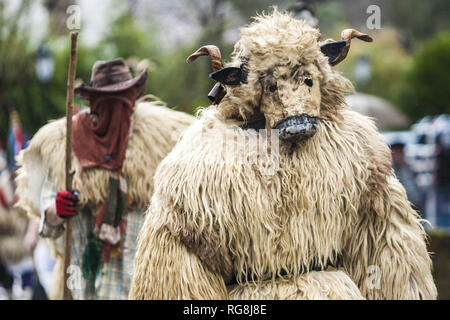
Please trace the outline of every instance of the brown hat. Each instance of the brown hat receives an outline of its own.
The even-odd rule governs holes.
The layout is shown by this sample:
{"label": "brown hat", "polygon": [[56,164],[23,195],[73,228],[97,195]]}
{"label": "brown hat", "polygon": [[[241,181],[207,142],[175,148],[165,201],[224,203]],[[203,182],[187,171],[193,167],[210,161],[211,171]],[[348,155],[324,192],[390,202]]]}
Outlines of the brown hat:
{"label": "brown hat", "polygon": [[143,71],[133,79],[129,69],[122,57],[111,61],[96,61],[93,66],[91,74],[91,79],[89,85],[83,84],[75,88],[75,96],[84,99],[89,99],[90,93],[95,92],[101,92],[108,93],[124,91],[132,87],[137,87],[139,92],[139,97],[144,92],[147,76],[147,71]]}

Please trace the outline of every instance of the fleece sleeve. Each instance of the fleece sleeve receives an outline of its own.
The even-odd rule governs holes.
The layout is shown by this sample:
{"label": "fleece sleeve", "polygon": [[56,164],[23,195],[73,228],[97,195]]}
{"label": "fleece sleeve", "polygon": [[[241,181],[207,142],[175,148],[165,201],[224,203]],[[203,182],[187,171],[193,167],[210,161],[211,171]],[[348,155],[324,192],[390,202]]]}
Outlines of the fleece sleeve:
{"label": "fleece sleeve", "polygon": [[40,200],[40,212],[41,216],[39,228],[39,236],[46,238],[51,238],[55,239],[59,237],[63,234],[65,229],[63,225],[53,226],[48,223],[46,219],[46,210],[54,204],[57,192],[55,186],[54,182],[50,178],[48,172],[41,191]]}

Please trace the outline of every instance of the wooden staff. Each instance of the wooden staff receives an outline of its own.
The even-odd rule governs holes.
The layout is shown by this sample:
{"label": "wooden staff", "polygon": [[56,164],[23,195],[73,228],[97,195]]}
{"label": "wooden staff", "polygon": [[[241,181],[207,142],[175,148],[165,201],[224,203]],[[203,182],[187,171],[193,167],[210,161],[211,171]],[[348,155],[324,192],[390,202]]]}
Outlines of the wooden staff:
{"label": "wooden staff", "polygon": [[[72,191],[72,138],[72,117],[74,98],[74,86],[77,62],[77,42],[78,32],[75,31],[70,33],[71,43],[70,61],[69,66],[67,86],[66,105],[66,156],[65,179],[65,186],[67,191]],[[63,270],[64,274],[63,279],[64,279],[62,296],[64,300],[72,300],[72,295],[67,283],[69,276],[67,271],[71,262],[72,240],[72,223],[71,218],[68,218],[66,224],[64,239],[64,266]]]}

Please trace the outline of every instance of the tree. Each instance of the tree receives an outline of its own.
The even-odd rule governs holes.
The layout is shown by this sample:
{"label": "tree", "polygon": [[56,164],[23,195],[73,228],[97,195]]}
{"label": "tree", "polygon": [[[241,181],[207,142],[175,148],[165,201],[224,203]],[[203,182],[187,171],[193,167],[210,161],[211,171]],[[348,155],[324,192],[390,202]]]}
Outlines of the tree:
{"label": "tree", "polygon": [[426,115],[433,115],[445,113],[450,113],[450,92],[448,88],[450,81],[450,43],[450,32],[444,32],[439,34],[430,40],[424,43],[422,47],[414,57],[413,63],[411,68],[406,75],[404,85],[398,98],[398,103],[404,111],[408,113],[414,120],[416,120]]}

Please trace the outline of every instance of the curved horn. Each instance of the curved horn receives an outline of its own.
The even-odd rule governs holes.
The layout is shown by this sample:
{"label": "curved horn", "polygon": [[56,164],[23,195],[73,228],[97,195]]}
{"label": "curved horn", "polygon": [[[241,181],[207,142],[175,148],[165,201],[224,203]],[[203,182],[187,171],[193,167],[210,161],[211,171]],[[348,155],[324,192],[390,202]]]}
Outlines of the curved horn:
{"label": "curved horn", "polygon": [[346,29],[341,32],[341,39],[349,42],[351,39],[356,37],[361,40],[368,42],[372,42],[373,40],[368,34],[362,33],[355,29]]}
{"label": "curved horn", "polygon": [[356,37],[357,38],[363,41],[367,42],[371,42],[374,40],[368,34],[362,33],[354,29],[346,29],[341,32],[341,39],[347,42],[345,46],[342,50],[339,55],[331,64],[332,66],[336,65],[346,58],[347,55],[349,51],[351,43],[351,39]]}
{"label": "curved horn", "polygon": [[200,56],[207,55],[211,56],[210,57],[211,66],[213,70],[213,71],[217,71],[223,68],[223,66],[221,58],[221,53],[218,47],[213,45],[207,45],[200,48],[195,52],[188,57],[186,61],[189,65],[191,63]]}

